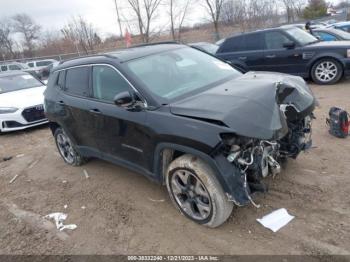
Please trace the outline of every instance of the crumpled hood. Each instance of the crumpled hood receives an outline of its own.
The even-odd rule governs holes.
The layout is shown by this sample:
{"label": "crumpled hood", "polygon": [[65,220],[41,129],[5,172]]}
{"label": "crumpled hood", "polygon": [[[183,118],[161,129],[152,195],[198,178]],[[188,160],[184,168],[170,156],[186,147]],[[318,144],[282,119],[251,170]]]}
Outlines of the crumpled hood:
{"label": "crumpled hood", "polygon": [[0,107],[9,107],[24,108],[32,106],[39,105],[44,103],[44,99],[43,92],[45,91],[46,87],[47,86],[39,86],[41,87],[36,87],[25,89],[9,92],[0,94]]}
{"label": "crumpled hood", "polygon": [[286,118],[280,108],[280,104],[293,104],[299,113],[307,111],[311,113],[315,105],[315,99],[311,91],[302,78],[278,73],[256,72],[250,72],[239,77],[201,93],[171,104],[170,109],[173,114],[188,117],[194,118],[205,121],[219,121],[231,129],[235,133],[247,137],[262,139],[278,139],[284,136],[288,131]]}

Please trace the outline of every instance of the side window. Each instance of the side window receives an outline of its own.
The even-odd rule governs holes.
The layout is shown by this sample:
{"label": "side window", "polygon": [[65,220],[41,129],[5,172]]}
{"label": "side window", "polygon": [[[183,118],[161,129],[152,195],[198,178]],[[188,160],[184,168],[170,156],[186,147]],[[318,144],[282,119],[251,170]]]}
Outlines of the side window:
{"label": "side window", "polygon": [[6,65],[2,65],[4,66],[1,66],[1,71],[7,71],[8,69]]}
{"label": "side window", "polygon": [[245,40],[244,49],[248,51],[259,50],[260,50],[264,49],[263,40],[262,34],[260,33],[256,33],[252,34],[249,34],[245,36]]}
{"label": "side window", "polygon": [[113,101],[116,95],[122,92],[131,90],[131,88],[125,79],[116,71],[112,68],[108,66],[93,66],[93,97],[102,100],[109,101]]}
{"label": "side window", "polygon": [[67,92],[74,95],[83,96],[88,96],[89,84],[89,75],[90,67],[86,66],[82,67],[79,67],[66,70],[66,75],[65,88],[66,92]]}
{"label": "side window", "polygon": [[28,66],[32,68],[33,66],[34,68],[34,64],[35,63],[32,62],[28,63]]}
{"label": "side window", "polygon": [[61,88],[63,88],[61,89],[65,88],[65,73],[67,72],[63,71],[60,71],[59,74],[57,81],[57,85]]}
{"label": "side window", "polygon": [[289,38],[283,34],[279,32],[266,32],[265,35],[265,41],[266,49],[281,49],[285,48],[282,46],[286,43],[290,42]]}
{"label": "side window", "polygon": [[315,34],[320,37],[321,40],[326,41],[335,41],[338,39],[335,36],[324,32],[316,32]]}
{"label": "side window", "polygon": [[53,63],[50,61],[40,61],[35,64],[39,67],[40,66],[47,66]]}
{"label": "side window", "polygon": [[229,38],[224,42],[222,48],[221,46],[220,51],[221,53],[228,52],[236,52],[244,50],[244,36],[237,36],[239,37],[235,37]]}
{"label": "side window", "polygon": [[9,70],[21,70],[21,68],[17,65],[9,65]]}

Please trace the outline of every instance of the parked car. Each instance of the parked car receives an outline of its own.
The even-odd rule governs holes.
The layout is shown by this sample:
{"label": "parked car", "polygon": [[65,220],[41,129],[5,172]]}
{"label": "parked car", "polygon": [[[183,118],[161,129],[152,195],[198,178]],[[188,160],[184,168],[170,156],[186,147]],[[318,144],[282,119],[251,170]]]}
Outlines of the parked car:
{"label": "parked car", "polygon": [[220,47],[216,55],[221,58],[231,62],[233,64],[246,70],[267,71],[272,71],[292,74],[306,78],[311,77],[314,82],[318,84],[333,84],[337,82],[344,76],[350,75],[350,43],[346,41],[328,42],[322,42],[310,34],[298,28],[291,27],[289,28],[275,28],[257,31],[228,38]]}
{"label": "parked car", "polygon": [[217,51],[219,47],[218,45],[206,42],[196,42],[198,43],[193,43],[187,44],[192,47],[208,53],[216,55],[215,54]]}
{"label": "parked car", "polygon": [[347,22],[341,22],[332,24],[326,27],[329,28],[334,28],[340,30],[344,30],[342,31],[349,32],[350,34],[350,21],[345,21]]}
{"label": "parked car", "polygon": [[38,68],[38,69],[46,67],[53,63],[58,62],[57,60],[53,59],[46,59],[44,60],[39,60],[31,61],[27,62],[28,67],[33,68]]}
{"label": "parked car", "polygon": [[35,126],[41,125],[47,122],[44,112],[43,106],[44,98],[43,93],[46,87],[39,81],[31,75],[29,73],[17,71],[17,72],[0,73],[0,132],[6,132],[20,130]]}
{"label": "parked car", "polygon": [[12,62],[8,63],[0,63],[0,72],[17,71],[24,71],[30,69],[25,64],[16,62]]}
{"label": "parked car", "polygon": [[202,225],[217,227],[229,217],[234,204],[241,206],[254,202],[252,198],[255,191],[264,190],[263,177],[280,172],[280,162],[289,157],[295,158],[311,145],[311,121],[315,104],[315,98],[302,78],[283,74],[269,73],[252,73],[242,74],[229,65],[213,56],[184,45],[174,44],[153,44],[108,54],[76,59],[64,62],[54,69],[50,76],[45,96],[45,109],[58,150],[65,162],[74,166],[82,165],[89,157],[97,157],[129,168],[167,186],[170,197],[176,207],[188,218]]}
{"label": "parked car", "polygon": [[317,29],[313,30],[313,35],[317,37],[319,39],[323,41],[350,41],[350,33],[346,32],[345,31],[332,28],[320,28],[322,29]]}
{"label": "parked car", "polygon": [[43,69],[49,66],[54,63],[58,63],[58,61],[53,59],[47,59],[43,60],[31,61],[27,62],[28,67],[37,75],[40,80],[43,77],[42,74]]}

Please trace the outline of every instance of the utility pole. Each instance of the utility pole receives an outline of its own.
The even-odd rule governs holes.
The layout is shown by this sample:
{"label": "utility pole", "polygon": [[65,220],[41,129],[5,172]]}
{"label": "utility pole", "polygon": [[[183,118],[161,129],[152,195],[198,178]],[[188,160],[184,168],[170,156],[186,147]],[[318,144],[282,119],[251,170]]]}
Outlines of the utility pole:
{"label": "utility pole", "polygon": [[120,17],[119,10],[117,2],[117,0],[114,0],[116,10],[118,23],[120,32],[120,37],[123,37],[123,33],[121,23]]}

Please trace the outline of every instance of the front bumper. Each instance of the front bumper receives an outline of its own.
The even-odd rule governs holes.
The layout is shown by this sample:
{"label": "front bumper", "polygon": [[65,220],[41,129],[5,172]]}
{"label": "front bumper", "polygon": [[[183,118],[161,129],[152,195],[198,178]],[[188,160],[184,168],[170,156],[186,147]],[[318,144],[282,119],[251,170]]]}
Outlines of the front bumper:
{"label": "front bumper", "polygon": [[25,108],[20,109],[13,113],[0,114],[0,132],[7,132],[21,130],[32,127],[48,123],[48,121],[45,116],[42,105],[38,105],[40,106],[36,106]]}

